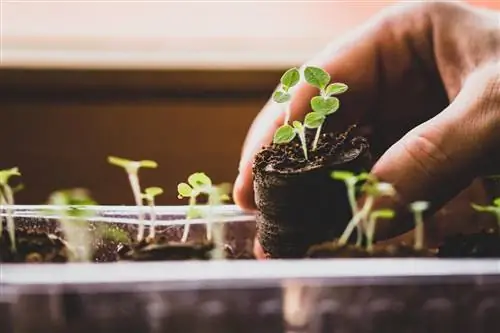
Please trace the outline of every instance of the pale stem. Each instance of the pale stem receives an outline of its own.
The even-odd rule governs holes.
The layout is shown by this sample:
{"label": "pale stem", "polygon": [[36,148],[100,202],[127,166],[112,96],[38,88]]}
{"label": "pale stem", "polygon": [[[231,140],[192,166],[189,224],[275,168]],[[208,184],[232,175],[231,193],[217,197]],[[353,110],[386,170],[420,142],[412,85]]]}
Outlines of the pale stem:
{"label": "pale stem", "polygon": [[[181,240],[182,243],[184,243],[187,241],[189,233],[190,228],[190,224],[188,223],[187,222],[184,226],[183,234]],[[196,202],[196,197],[193,195],[192,194],[189,198],[189,207],[193,208],[195,206]]]}
{"label": "pale stem", "polygon": [[305,159],[308,160],[307,146],[306,142],[305,133],[303,129],[301,130],[299,130],[299,137],[301,141]]}
{"label": "pale stem", "polygon": [[317,148],[317,145],[319,140],[320,134],[322,127],[322,125],[321,125],[317,128],[316,132],[312,147],[312,149],[314,152]]}
{"label": "pale stem", "polygon": [[[352,179],[348,179],[346,182],[348,197],[349,203],[351,207],[352,212],[352,216],[356,215],[358,211],[358,208],[355,195],[355,189],[356,179],[354,178]],[[360,224],[358,223],[356,226],[357,231],[357,235],[356,246],[361,246],[362,240],[362,229]]]}
{"label": "pale stem", "polygon": [[210,211],[209,214],[209,222],[207,225],[207,232],[210,225],[211,233],[215,248],[212,252],[212,259],[224,259],[225,255],[224,246],[224,229],[222,223],[216,223],[213,214],[212,207],[216,205],[220,204],[219,198],[217,193],[212,193],[209,198]]}
{"label": "pale stem", "polygon": [[154,199],[150,199],[152,200],[149,200],[150,214],[150,236],[153,240],[155,236],[156,212],[155,211]]}
{"label": "pale stem", "polygon": [[416,211],[414,212],[415,220],[415,242],[414,246],[415,250],[420,250],[423,248],[424,228],[424,224],[423,220],[422,211]]}
{"label": "pale stem", "polygon": [[285,106],[285,114],[284,125],[287,125],[288,124],[290,119],[290,115],[291,111],[290,110],[290,102],[287,102]]}
{"label": "pale stem", "polygon": [[498,227],[498,231],[500,235],[500,209],[497,209],[495,212],[495,214],[497,219]]}
{"label": "pale stem", "polygon": [[338,242],[341,246],[346,244],[354,229],[354,228],[358,226],[360,221],[364,218],[365,218],[371,209],[372,208],[374,199],[373,196],[369,196],[365,202],[363,208],[354,215],[349,222],[344,232],[341,236]]}
{"label": "pale stem", "polygon": [[373,250],[373,240],[375,232],[376,222],[377,217],[372,215],[369,220],[368,222],[367,235],[367,250],[368,252],[372,252]]}
{"label": "pale stem", "polygon": [[[3,195],[1,189],[0,190],[0,212],[3,212],[4,208],[3,207],[6,203]],[[0,238],[1,238],[3,231],[3,217],[0,217]]]}
{"label": "pale stem", "polygon": [[142,210],[143,205],[140,186],[139,180],[137,172],[128,172],[129,179],[133,193],[136,204],[138,208],[138,223],[139,225],[138,230],[137,241],[139,242],[143,239],[144,235],[144,214]]}
{"label": "pale stem", "polygon": [[[90,250],[91,242],[89,232],[85,223],[85,221],[78,220],[74,221],[70,221],[65,217],[61,217],[60,222],[61,226],[69,244],[74,247],[76,257],[71,257],[72,261],[77,261],[81,258],[85,261],[89,261],[91,252]],[[83,223],[83,229],[81,224]]]}
{"label": "pale stem", "polygon": [[7,208],[7,229],[10,237],[11,243],[11,247],[12,251],[16,251],[15,236],[15,228],[13,216],[11,207],[14,205],[14,199],[12,190],[9,185],[5,184],[4,187],[5,199],[10,208]]}

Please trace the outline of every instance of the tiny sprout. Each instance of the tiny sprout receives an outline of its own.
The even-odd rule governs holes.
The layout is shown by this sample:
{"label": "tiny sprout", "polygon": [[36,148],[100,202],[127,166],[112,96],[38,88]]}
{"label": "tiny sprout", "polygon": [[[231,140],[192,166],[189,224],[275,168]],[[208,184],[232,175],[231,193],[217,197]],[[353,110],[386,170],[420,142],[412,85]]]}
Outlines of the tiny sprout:
{"label": "tiny sprout", "polygon": [[332,96],[342,94],[348,90],[348,86],[343,83],[336,83],[328,84],[331,78],[329,74],[321,68],[312,66],[307,66],[304,71],[305,81],[320,90],[320,95],[312,98],[310,104],[313,111],[307,114],[305,118],[305,125],[307,128],[316,129],[316,134],[312,146],[312,151],[316,150],[322,127],[327,116],[337,111],[340,107],[340,102],[338,98]]}
{"label": "tiny sprout", "polygon": [[[358,175],[348,171],[334,171],[330,174],[333,179],[342,181],[345,183],[347,190],[347,194],[353,217],[358,213],[358,206],[356,200],[356,185],[359,181],[363,181],[368,179],[369,175],[368,173],[362,173]],[[356,245],[360,246],[362,242],[362,229],[358,222],[357,226],[357,238]]]}
{"label": "tiny sprout", "polygon": [[294,138],[298,135],[301,142],[301,146],[304,154],[305,159],[308,159],[307,146],[305,134],[305,129],[302,123],[298,121],[293,121],[293,127],[287,124],[282,126],[278,128],[274,135],[273,143],[278,144],[282,144],[291,142]]}
{"label": "tiny sprout", "polygon": [[[10,238],[12,251],[16,251],[15,236],[15,228],[13,215],[12,211],[12,207],[15,204],[14,199],[14,190],[10,187],[9,183],[9,179],[14,176],[21,176],[18,167],[13,168],[4,170],[0,170],[0,204],[6,203],[8,205],[6,218],[7,220],[7,230]],[[3,228],[2,223],[0,219],[0,236]]]}
{"label": "tiny sprout", "polygon": [[415,221],[415,239],[414,250],[421,250],[423,247],[424,229],[423,212],[429,208],[429,202],[423,201],[417,201],[410,204],[410,210],[413,212]]}
{"label": "tiny sprout", "polygon": [[488,206],[484,206],[475,204],[471,204],[472,208],[479,212],[487,212],[492,213],[496,216],[498,227],[498,231],[500,234],[500,196],[499,198],[495,198],[493,201],[493,205]]}
{"label": "tiny sprout", "polygon": [[273,94],[272,98],[274,102],[282,104],[283,103],[287,103],[285,109],[285,116],[284,125],[288,124],[290,116],[289,102],[291,99],[290,89],[296,85],[300,80],[300,71],[296,68],[291,68],[285,72],[282,76],[280,80],[280,85]]}
{"label": "tiny sprout", "polygon": [[159,195],[163,194],[163,189],[159,187],[150,187],[145,189],[145,193],[141,196],[148,202],[148,206],[150,207],[150,220],[151,218],[150,232],[149,237],[154,240],[155,234],[156,215],[155,206],[155,197]]}
{"label": "tiny sprout", "polygon": [[154,161],[150,160],[135,161],[113,156],[109,156],[107,161],[111,164],[124,168],[128,176],[129,180],[133,193],[136,204],[139,210],[138,220],[139,228],[137,238],[139,242],[143,239],[144,235],[144,215],[142,211],[142,205],[143,207],[142,198],[140,184],[138,176],[138,172],[140,168],[157,168],[158,164]]}
{"label": "tiny sprout", "polygon": [[367,251],[372,253],[373,249],[373,241],[375,232],[376,224],[377,219],[383,218],[384,219],[392,219],[395,215],[394,211],[389,209],[380,209],[382,210],[377,210],[372,212],[370,214],[367,231]]}

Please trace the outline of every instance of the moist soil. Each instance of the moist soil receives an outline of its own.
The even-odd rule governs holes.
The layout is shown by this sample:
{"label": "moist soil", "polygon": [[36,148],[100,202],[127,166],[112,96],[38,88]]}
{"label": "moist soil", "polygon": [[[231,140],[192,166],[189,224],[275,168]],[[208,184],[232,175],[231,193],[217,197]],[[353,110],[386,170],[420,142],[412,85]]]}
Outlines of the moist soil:
{"label": "moist soil", "polygon": [[34,229],[21,227],[16,229],[16,251],[12,250],[10,238],[6,228],[3,228],[0,240],[0,262],[15,263],[60,262],[58,263],[67,262],[71,252],[65,241],[56,235]]}
{"label": "moist soil", "polygon": [[459,234],[451,236],[445,239],[443,243],[438,250],[438,257],[449,258],[500,258],[500,238],[499,231],[492,229],[488,229],[477,233],[469,234]]}
{"label": "moist soil", "polygon": [[[339,236],[344,229],[351,216],[351,212],[346,193],[346,187],[343,182],[332,179],[330,175],[333,170],[343,170],[357,173],[370,170],[372,161],[367,140],[355,134],[356,126],[352,126],[344,133],[325,133],[319,138],[317,150],[313,151],[309,146],[309,159],[305,160],[299,139],[295,138],[291,143],[283,145],[272,144],[263,148],[256,156],[253,167],[255,200],[258,209],[257,218],[257,236],[266,255],[271,258],[302,258],[312,245],[319,244]],[[307,142],[313,142],[313,133],[307,136]]]}

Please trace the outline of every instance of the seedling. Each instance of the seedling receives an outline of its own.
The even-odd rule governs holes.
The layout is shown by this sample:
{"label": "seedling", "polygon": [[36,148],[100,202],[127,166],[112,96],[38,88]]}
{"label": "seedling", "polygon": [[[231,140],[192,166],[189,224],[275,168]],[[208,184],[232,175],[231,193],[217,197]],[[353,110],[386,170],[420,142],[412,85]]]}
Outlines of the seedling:
{"label": "seedling", "polygon": [[393,210],[387,209],[380,209],[382,210],[377,210],[372,212],[369,217],[367,229],[367,251],[372,253],[373,249],[373,242],[377,220],[381,218],[386,219],[391,219],[393,218],[395,214]]}
{"label": "seedling", "polygon": [[137,238],[138,243],[143,240],[144,234],[144,214],[142,210],[143,204],[139,179],[138,174],[140,168],[157,168],[158,164],[154,161],[150,160],[135,161],[117,157],[109,156],[107,161],[111,164],[124,168],[128,176],[129,180],[133,193],[136,204],[138,208],[138,220],[139,226]]}
{"label": "seedling", "polygon": [[423,201],[415,201],[410,206],[410,210],[413,212],[415,221],[415,237],[414,250],[422,250],[423,247],[424,229],[423,212],[429,208],[429,202]]}
{"label": "seedling", "polygon": [[159,195],[163,194],[163,189],[159,187],[150,187],[145,189],[145,193],[141,196],[147,201],[149,208],[150,206],[150,217],[151,221],[149,237],[150,239],[154,239],[155,235],[156,214],[155,207],[155,197]]}
{"label": "seedling", "polygon": [[363,185],[362,190],[366,194],[366,199],[362,208],[352,217],[347,226],[344,232],[341,236],[338,243],[341,245],[345,245],[346,244],[354,229],[363,220],[367,220],[369,214],[373,207],[374,202],[376,198],[384,196],[393,196],[397,193],[394,188],[391,184],[383,182],[378,182],[373,176],[369,176],[367,182]]}
{"label": "seedling", "polygon": [[495,198],[493,201],[493,205],[487,206],[483,206],[472,203],[472,208],[479,212],[486,212],[493,213],[496,217],[498,225],[498,231],[500,235],[500,196],[499,198]]}
{"label": "seedling", "polygon": [[322,127],[325,121],[327,116],[332,114],[338,110],[340,106],[340,100],[333,95],[340,95],[348,90],[348,86],[343,83],[333,83],[329,84],[331,78],[329,74],[321,68],[312,66],[309,66],[304,69],[304,75],[306,82],[319,89],[320,95],[312,98],[310,104],[313,112],[308,113],[305,118],[304,124],[307,128],[316,129],[315,137],[312,146],[312,151],[316,150]]}
{"label": "seedling", "polygon": [[[358,182],[367,180],[371,176],[367,173],[362,173],[358,175],[348,171],[334,171],[330,174],[333,179],[342,181],[345,183],[347,190],[347,195],[353,217],[357,214],[359,210],[358,205],[356,199],[356,186]],[[356,245],[360,246],[362,242],[362,229],[358,222],[357,227],[357,238]]]}
{"label": "seedling", "polygon": [[294,138],[298,135],[301,142],[301,146],[306,160],[308,159],[308,155],[306,139],[305,134],[305,128],[303,124],[299,121],[293,121],[293,127],[287,124],[280,127],[275,133],[273,141],[276,144],[282,144],[291,142]]}
{"label": "seedling", "polygon": [[[13,168],[4,170],[0,170],[0,184],[1,188],[0,193],[0,205],[6,204],[8,206],[6,210],[7,230],[10,238],[11,244],[11,250],[16,252],[15,235],[15,229],[12,208],[14,205],[14,193],[13,189],[9,186],[9,179],[14,176],[21,176],[18,167]],[[3,230],[2,222],[0,219],[0,235],[2,234]]]}
{"label": "seedling", "polygon": [[92,255],[92,239],[87,218],[93,214],[84,208],[89,205],[95,205],[96,203],[85,189],[76,188],[67,190],[56,191],[49,196],[48,205],[65,206],[69,209],[64,209],[59,213],[59,223],[62,229],[66,239],[71,246],[75,248],[76,254],[68,259],[72,261],[82,260],[89,261]]}
{"label": "seedling", "polygon": [[300,71],[296,68],[291,68],[285,72],[282,76],[280,80],[280,85],[273,94],[272,98],[274,102],[281,104],[285,104],[285,117],[283,125],[287,125],[289,121],[290,117],[290,104],[291,96],[290,89],[295,86],[300,80]]}

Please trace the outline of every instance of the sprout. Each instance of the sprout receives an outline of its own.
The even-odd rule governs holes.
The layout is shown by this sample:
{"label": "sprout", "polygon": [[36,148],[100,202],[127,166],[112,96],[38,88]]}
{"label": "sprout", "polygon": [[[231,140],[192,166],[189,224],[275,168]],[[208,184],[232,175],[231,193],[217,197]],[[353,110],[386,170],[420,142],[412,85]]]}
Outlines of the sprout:
{"label": "sprout", "polygon": [[[356,184],[360,181],[366,180],[370,177],[368,173],[362,173],[358,175],[348,171],[334,171],[331,173],[331,177],[336,180],[340,180],[344,182],[347,188],[347,194],[353,217],[358,213],[358,206],[356,200]],[[360,246],[362,242],[362,229],[358,222],[357,227],[357,238],[356,245]]]}
{"label": "sprout", "polygon": [[372,176],[367,176],[367,182],[363,185],[362,190],[367,196],[363,206],[351,219],[348,224],[344,232],[341,236],[338,243],[342,245],[346,244],[355,227],[363,220],[366,220],[374,204],[375,198],[383,196],[393,196],[397,193],[394,188],[391,184],[383,182],[379,182]]}
{"label": "sprout", "polygon": [[[16,251],[15,236],[15,229],[13,216],[12,211],[12,207],[15,203],[14,202],[14,190],[10,186],[8,182],[11,177],[16,176],[21,176],[18,167],[13,168],[4,170],[0,170],[0,205],[8,204],[6,220],[7,218],[7,230],[10,238],[12,251]],[[3,230],[2,222],[0,219],[0,236]]]}
{"label": "sprout", "polygon": [[486,212],[493,213],[496,217],[498,225],[498,231],[500,234],[500,196],[499,198],[495,198],[493,201],[493,205],[489,206],[483,206],[472,203],[472,208],[479,212]]}
{"label": "sprout", "polygon": [[293,127],[287,124],[280,127],[275,133],[273,141],[276,144],[281,144],[290,142],[298,135],[301,142],[301,146],[306,160],[308,159],[307,145],[305,135],[305,128],[301,122],[297,121],[293,121]]}
{"label": "sprout", "polygon": [[372,253],[373,249],[373,241],[375,232],[376,224],[377,219],[383,218],[385,219],[389,219],[393,218],[395,214],[393,210],[387,209],[380,209],[382,210],[377,210],[370,213],[367,230],[367,251]]}
{"label": "sprout", "polygon": [[423,212],[429,208],[429,202],[423,201],[415,201],[410,206],[410,210],[413,212],[415,220],[415,237],[414,250],[420,250],[423,248],[424,228],[423,216]]}
{"label": "sprout", "polygon": [[137,238],[138,243],[143,239],[144,235],[144,215],[142,211],[142,207],[143,205],[140,185],[138,176],[138,172],[141,167],[146,168],[157,168],[157,162],[150,160],[134,161],[112,156],[108,156],[108,163],[124,168],[128,176],[129,180],[133,193],[136,204],[139,210],[138,218],[139,228]]}
{"label": "sprout", "polygon": [[340,106],[340,102],[338,98],[332,96],[342,94],[348,90],[348,86],[343,83],[335,83],[329,84],[331,78],[329,74],[319,67],[309,66],[304,69],[305,81],[320,90],[320,95],[312,98],[310,104],[313,111],[307,114],[305,118],[304,124],[307,128],[316,129],[315,137],[312,146],[312,151],[316,150],[322,127],[327,116],[337,111]]}
{"label": "sprout", "polygon": [[286,103],[285,110],[285,116],[284,125],[288,124],[290,117],[290,101],[291,99],[290,88],[294,87],[300,80],[300,71],[296,68],[291,68],[285,72],[282,76],[280,80],[280,85],[273,94],[272,98],[274,102],[282,104],[282,103]]}
{"label": "sprout", "polygon": [[91,198],[87,190],[77,188],[66,190],[56,191],[50,195],[48,202],[50,205],[63,206],[70,206],[68,210],[64,209],[60,215],[59,222],[68,243],[76,249],[76,256],[69,259],[72,261],[78,260],[89,261],[91,258],[91,250],[92,240],[87,219],[92,214],[84,206],[97,204]]}
{"label": "sprout", "polygon": [[155,197],[159,195],[163,194],[163,189],[159,187],[150,187],[145,189],[145,193],[143,195],[142,193],[142,198],[146,200],[150,209],[150,220],[151,218],[150,232],[149,237],[154,240],[155,234],[156,213],[155,210]]}

